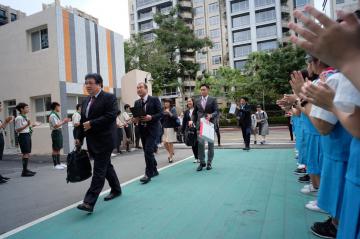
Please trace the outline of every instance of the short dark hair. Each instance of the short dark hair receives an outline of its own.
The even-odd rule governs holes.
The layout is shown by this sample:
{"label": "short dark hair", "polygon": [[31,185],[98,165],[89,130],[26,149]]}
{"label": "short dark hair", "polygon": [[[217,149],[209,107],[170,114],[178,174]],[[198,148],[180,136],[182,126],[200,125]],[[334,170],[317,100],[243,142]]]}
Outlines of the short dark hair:
{"label": "short dark hair", "polygon": [[117,115],[119,116],[121,114],[121,110],[118,110]]}
{"label": "short dark hair", "polygon": [[148,89],[148,87],[146,83],[145,82],[141,82],[137,84],[139,85],[143,85],[145,89]]}
{"label": "short dark hair", "polygon": [[50,106],[51,111],[52,110],[55,110],[56,107],[61,105],[57,102],[52,102]]}
{"label": "short dark hair", "polygon": [[18,103],[16,107],[16,108],[21,114],[21,109],[23,109],[28,106],[28,104],[21,102],[22,103]]}
{"label": "short dark hair", "polygon": [[239,99],[244,99],[247,103],[249,100],[249,98],[247,97],[242,97]]}
{"label": "short dark hair", "polygon": [[81,108],[82,104],[77,104],[76,106],[76,110],[79,110]]}
{"label": "short dark hair", "polygon": [[90,79],[94,79],[96,84],[101,86],[102,88],[103,86],[103,80],[100,74],[96,73],[90,73],[85,76],[85,81]]}
{"label": "short dark hair", "polygon": [[200,89],[202,87],[207,87],[205,88],[210,89],[210,87],[207,83],[203,83],[200,85]]}
{"label": "short dark hair", "polygon": [[129,104],[125,104],[124,107],[125,110],[131,107],[130,106]]}
{"label": "short dark hair", "polygon": [[261,105],[257,105],[256,108],[262,108],[262,106]]}

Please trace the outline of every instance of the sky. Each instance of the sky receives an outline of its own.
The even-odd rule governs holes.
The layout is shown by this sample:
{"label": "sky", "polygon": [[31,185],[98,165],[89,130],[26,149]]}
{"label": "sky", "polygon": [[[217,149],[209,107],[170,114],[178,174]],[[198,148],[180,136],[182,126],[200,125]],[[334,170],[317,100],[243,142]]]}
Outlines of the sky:
{"label": "sky", "polygon": [[[99,23],[100,25],[123,35],[125,39],[128,39],[130,34],[129,29],[128,0],[60,0],[62,6],[71,6],[78,9],[83,11],[99,19]],[[31,15],[42,10],[42,3],[53,3],[55,0],[0,0],[0,4],[4,5],[9,6],[14,9],[19,10],[26,13],[27,15]]]}

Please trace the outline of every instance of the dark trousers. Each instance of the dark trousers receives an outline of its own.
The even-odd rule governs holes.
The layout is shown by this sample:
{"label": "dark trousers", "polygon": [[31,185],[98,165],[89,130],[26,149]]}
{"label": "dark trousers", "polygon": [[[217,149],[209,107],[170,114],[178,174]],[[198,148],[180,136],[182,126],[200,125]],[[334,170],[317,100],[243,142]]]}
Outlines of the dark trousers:
{"label": "dark trousers", "polygon": [[0,132],[0,160],[4,159],[3,158],[4,146],[4,137],[2,132]]}
{"label": "dark trousers", "polygon": [[156,133],[151,133],[148,131],[150,130],[145,128],[141,128],[141,140],[144,152],[146,168],[145,173],[148,177],[152,177],[157,170],[156,167],[157,167],[157,163],[154,154],[155,148],[156,150],[156,145],[158,134]]}
{"label": "dark trousers", "polygon": [[94,154],[90,153],[90,155],[94,160],[93,176],[90,187],[85,195],[84,202],[94,206],[101,191],[102,191],[106,178],[111,188],[111,192],[121,192],[121,187],[117,175],[111,162],[111,152],[106,152],[99,154]]}
{"label": "dark trousers", "polygon": [[194,154],[195,159],[198,159],[198,142],[196,139],[196,143],[195,143],[193,147],[192,145],[193,156]]}
{"label": "dark trousers", "polygon": [[251,129],[251,127],[249,126],[241,125],[242,132],[243,138],[245,145],[245,147],[249,148],[250,146]]}
{"label": "dark trousers", "polygon": [[221,140],[220,129],[219,127],[216,127],[215,130],[217,136],[218,144],[219,146],[221,144]]}
{"label": "dark trousers", "polygon": [[293,141],[293,131],[292,124],[288,124],[288,127],[290,134],[291,141]]}
{"label": "dark trousers", "polygon": [[139,126],[135,125],[135,147],[139,147],[139,143],[141,136],[140,138],[140,133]]}

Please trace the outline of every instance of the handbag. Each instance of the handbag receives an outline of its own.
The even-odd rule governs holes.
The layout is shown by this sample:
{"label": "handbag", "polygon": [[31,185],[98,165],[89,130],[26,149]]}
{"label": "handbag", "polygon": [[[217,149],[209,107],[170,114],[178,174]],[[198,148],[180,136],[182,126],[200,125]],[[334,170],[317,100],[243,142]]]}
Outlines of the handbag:
{"label": "handbag", "polygon": [[77,148],[68,154],[67,159],[67,176],[66,180],[68,184],[70,182],[72,183],[84,181],[92,176],[92,167],[91,165],[89,156],[87,151],[80,148]]}
{"label": "handbag", "polygon": [[195,127],[187,127],[185,131],[185,135],[184,136],[185,140],[185,144],[188,146],[194,146],[196,144],[197,136],[197,132]]}

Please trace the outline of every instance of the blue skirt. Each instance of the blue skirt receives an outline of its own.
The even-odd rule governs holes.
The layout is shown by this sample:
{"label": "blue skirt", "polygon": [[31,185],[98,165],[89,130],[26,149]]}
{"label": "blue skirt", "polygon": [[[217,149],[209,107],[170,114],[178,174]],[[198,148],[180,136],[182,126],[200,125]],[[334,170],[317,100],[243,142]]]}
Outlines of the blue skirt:
{"label": "blue skirt", "polygon": [[360,185],[353,183],[347,179],[346,181],[343,200],[342,210],[340,219],[340,223],[337,235],[337,239],[360,239]]}
{"label": "blue skirt", "polygon": [[305,133],[304,141],[306,142],[306,151],[305,153],[306,161],[305,163],[307,167],[307,173],[310,174],[320,175],[321,174],[322,164],[322,155],[320,139],[320,135],[311,134],[307,134]]}
{"label": "blue skirt", "polygon": [[328,157],[324,157],[321,175],[320,186],[318,197],[318,206],[323,210],[329,213],[333,218],[339,219],[340,217],[343,198],[344,188],[346,179],[345,178],[347,167],[347,161],[340,161],[331,159]]}

